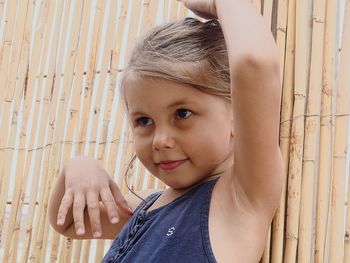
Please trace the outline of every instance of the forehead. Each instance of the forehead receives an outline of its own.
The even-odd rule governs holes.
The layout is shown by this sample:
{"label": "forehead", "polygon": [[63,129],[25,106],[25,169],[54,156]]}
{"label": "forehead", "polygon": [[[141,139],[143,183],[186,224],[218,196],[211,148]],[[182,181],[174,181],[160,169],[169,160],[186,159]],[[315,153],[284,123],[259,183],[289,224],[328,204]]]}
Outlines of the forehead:
{"label": "forehead", "polygon": [[206,104],[206,101],[212,100],[215,96],[204,93],[188,85],[160,78],[140,77],[129,76],[124,82],[124,87],[123,91],[126,102],[128,106],[128,111],[131,112],[143,110],[158,107],[166,108],[180,104]]}

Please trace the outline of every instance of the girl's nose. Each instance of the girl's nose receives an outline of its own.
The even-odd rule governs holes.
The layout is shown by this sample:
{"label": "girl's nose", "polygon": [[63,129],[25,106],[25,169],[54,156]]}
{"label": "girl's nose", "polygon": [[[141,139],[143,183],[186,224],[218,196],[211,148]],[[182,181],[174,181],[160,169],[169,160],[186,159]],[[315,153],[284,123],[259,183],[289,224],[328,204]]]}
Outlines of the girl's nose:
{"label": "girl's nose", "polygon": [[171,149],[175,147],[175,141],[173,137],[170,133],[169,131],[163,130],[158,130],[160,129],[156,130],[153,139],[153,149],[157,150],[164,149]]}

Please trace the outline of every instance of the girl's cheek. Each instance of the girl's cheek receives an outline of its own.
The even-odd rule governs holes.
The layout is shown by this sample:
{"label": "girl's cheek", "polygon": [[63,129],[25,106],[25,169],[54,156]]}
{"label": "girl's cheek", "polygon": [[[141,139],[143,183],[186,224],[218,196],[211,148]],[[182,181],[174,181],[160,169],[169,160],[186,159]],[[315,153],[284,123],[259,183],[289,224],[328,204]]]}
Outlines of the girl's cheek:
{"label": "girl's cheek", "polygon": [[150,126],[136,126],[132,128],[133,134],[134,136],[145,137],[150,136],[150,135],[152,132],[152,125]]}
{"label": "girl's cheek", "polygon": [[148,142],[148,139],[146,138],[138,137],[134,137],[134,148],[135,152],[139,159],[143,161],[143,160],[152,157],[148,155],[152,154],[151,153],[151,146]]}

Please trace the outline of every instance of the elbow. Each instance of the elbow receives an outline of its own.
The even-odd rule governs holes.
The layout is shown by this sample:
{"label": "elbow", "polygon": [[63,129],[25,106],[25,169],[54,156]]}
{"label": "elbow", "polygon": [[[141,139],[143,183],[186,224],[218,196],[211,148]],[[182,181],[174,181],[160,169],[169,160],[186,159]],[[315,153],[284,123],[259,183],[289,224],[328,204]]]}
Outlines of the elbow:
{"label": "elbow", "polygon": [[280,70],[280,66],[279,62],[277,58],[265,55],[247,54],[238,60],[237,60],[233,67],[231,67],[230,71],[231,79],[231,83],[237,83],[233,85],[235,87],[239,85],[244,87],[244,89],[247,88],[262,87],[265,92],[270,91],[277,96],[276,99],[280,100],[281,95],[282,91],[282,86]]}
{"label": "elbow", "polygon": [[279,74],[280,70],[280,64],[279,59],[277,55],[267,54],[248,53],[248,54],[243,57],[245,58],[242,58],[242,62],[244,65],[253,69],[262,70],[274,73],[274,75],[277,71]]}

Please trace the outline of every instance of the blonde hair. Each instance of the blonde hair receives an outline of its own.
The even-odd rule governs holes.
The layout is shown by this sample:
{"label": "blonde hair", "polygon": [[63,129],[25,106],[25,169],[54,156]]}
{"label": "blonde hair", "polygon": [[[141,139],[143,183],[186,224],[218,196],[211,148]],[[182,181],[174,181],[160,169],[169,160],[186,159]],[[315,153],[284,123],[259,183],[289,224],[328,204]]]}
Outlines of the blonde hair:
{"label": "blonde hair", "polygon": [[136,43],[124,72],[122,83],[122,89],[125,80],[129,74],[136,75],[142,77],[158,77],[190,85],[195,88],[205,93],[221,97],[229,102],[231,101],[229,68],[227,50],[221,26],[217,20],[211,20],[206,22],[202,22],[194,18],[187,18],[161,25],[153,28]]}

